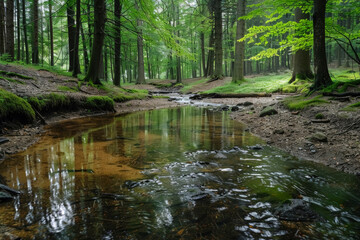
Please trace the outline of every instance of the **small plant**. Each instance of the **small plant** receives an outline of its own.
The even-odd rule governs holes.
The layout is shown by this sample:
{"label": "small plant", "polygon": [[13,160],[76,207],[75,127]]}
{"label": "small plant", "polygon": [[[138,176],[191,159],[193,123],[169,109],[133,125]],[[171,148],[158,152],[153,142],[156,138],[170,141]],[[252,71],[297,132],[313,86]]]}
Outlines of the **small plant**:
{"label": "small plant", "polygon": [[315,115],[315,119],[325,119],[325,117],[322,113],[318,113]]}

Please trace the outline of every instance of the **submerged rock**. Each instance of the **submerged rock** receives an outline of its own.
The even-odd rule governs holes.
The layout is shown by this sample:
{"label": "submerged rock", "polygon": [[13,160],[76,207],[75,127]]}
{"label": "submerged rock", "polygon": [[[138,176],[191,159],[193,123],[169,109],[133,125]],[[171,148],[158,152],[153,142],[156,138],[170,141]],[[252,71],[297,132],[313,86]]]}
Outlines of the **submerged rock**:
{"label": "submerged rock", "polygon": [[217,152],[214,157],[214,158],[221,159],[226,159],[227,158],[223,153],[219,152]]}
{"label": "submerged rock", "polygon": [[9,193],[5,192],[0,192],[0,202],[8,201],[13,199],[13,198]]}
{"label": "submerged rock", "polygon": [[233,111],[238,111],[240,108],[237,106],[233,106],[231,107],[231,111],[235,112]]}
{"label": "submerged rock", "polygon": [[314,221],[320,217],[310,208],[310,204],[301,199],[290,199],[285,203],[278,209],[276,210],[275,214],[278,216],[280,220],[298,222],[307,222]]}
{"label": "submerged rock", "polygon": [[267,107],[266,107],[261,111],[259,116],[262,117],[270,115],[274,115],[278,113],[278,111],[274,108],[270,106],[269,106]]}

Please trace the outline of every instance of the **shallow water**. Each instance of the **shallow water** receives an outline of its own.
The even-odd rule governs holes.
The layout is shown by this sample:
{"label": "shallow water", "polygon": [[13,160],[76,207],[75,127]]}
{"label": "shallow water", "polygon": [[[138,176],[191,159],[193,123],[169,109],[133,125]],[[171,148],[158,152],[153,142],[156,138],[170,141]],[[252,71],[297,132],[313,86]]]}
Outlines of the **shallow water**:
{"label": "shallow water", "polygon": [[[360,181],[356,176],[345,174],[317,164],[302,161],[266,146],[261,149],[251,147],[257,144],[261,144],[261,140],[249,134],[242,125],[229,119],[226,112],[216,113],[204,108],[185,107],[134,113],[117,117],[103,117],[70,121],[52,127],[40,143],[4,162],[0,167],[0,172],[8,181],[8,185],[23,192],[15,201],[0,204],[0,226],[11,226],[15,235],[30,239],[259,239],[357,239],[360,231]],[[277,214],[279,208],[289,199],[303,199],[319,217],[313,222],[291,222],[280,220]]]}

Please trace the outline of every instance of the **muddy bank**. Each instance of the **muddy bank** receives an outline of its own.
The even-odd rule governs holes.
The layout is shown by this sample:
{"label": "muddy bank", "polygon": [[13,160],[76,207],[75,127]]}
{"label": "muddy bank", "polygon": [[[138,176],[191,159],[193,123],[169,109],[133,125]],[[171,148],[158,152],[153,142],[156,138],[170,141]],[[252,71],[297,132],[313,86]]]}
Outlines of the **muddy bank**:
{"label": "muddy bank", "polygon": [[[329,99],[330,104],[325,104],[305,109],[301,111],[289,111],[282,103],[284,96],[278,95],[274,95],[270,98],[254,98],[232,99],[206,99],[207,102],[235,105],[247,102],[252,103],[241,111],[232,112],[231,117],[235,120],[245,123],[253,134],[257,135],[264,139],[268,144],[281,149],[299,158],[321,163],[345,172],[360,175],[360,123],[359,119],[360,115],[359,111],[355,112],[347,112],[341,110],[346,106],[360,100],[356,98],[351,99],[351,102],[339,102]],[[278,112],[277,114],[263,117],[258,116],[265,106],[271,106]],[[316,114],[322,114],[325,118],[321,120],[315,119]]]}

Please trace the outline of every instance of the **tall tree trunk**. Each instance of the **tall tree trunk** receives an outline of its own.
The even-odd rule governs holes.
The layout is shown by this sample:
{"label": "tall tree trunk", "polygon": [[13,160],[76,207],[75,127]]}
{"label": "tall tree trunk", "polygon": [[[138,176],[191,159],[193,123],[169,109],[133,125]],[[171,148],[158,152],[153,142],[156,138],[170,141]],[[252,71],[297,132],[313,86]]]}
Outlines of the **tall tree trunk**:
{"label": "tall tree trunk", "polygon": [[22,0],[22,5],[23,27],[24,36],[25,50],[26,59],[26,63],[29,64],[29,49],[28,44],[27,31],[26,14],[25,0]]}
{"label": "tall tree trunk", "polygon": [[20,61],[21,57],[21,43],[20,34],[21,36],[20,31],[20,13],[21,15],[20,1],[18,0],[16,0],[17,16],[17,61]]}
{"label": "tall tree trunk", "polygon": [[52,0],[49,0],[48,5],[49,3],[49,17],[50,39],[50,66],[54,66],[54,47],[53,32],[53,28],[52,11]]}
{"label": "tall tree trunk", "polygon": [[34,0],[33,3],[33,30],[32,53],[32,63],[34,64],[38,64],[39,62],[39,46],[38,48],[39,42],[38,36],[39,32],[38,27],[39,23],[39,19],[38,4],[38,0]]}
{"label": "tall tree trunk", "polygon": [[67,14],[68,34],[68,38],[69,58],[69,72],[73,72],[74,68],[74,52],[76,33],[75,22],[74,17],[75,13],[73,7],[74,9],[73,3],[69,1],[67,4]]}
{"label": "tall tree trunk", "polygon": [[314,63],[315,81],[313,87],[314,90],[320,89],[327,86],[331,85],[332,83],[328,70],[326,55],[325,46],[325,22],[326,0],[314,0],[313,26],[314,32],[314,43],[313,47],[314,55]]}
{"label": "tall tree trunk", "polygon": [[[92,28],[93,23],[92,25],[91,14],[90,16],[91,12],[91,3],[93,3],[93,0],[88,0],[87,5],[87,12],[88,28],[88,32],[89,46],[92,46],[92,32],[93,26]],[[92,55],[92,48],[90,48],[90,55]]]}
{"label": "tall tree trunk", "polygon": [[205,53],[205,39],[204,32],[201,32],[200,34],[201,50],[201,57],[202,67],[204,75],[205,77],[206,72],[206,68]]}
{"label": "tall tree trunk", "polygon": [[81,17],[81,2],[80,0],[76,0],[76,23],[74,47],[74,58],[73,63],[74,63],[72,76],[75,77],[80,73],[79,51],[79,37],[80,33]]}
{"label": "tall tree trunk", "polygon": [[86,41],[84,31],[82,25],[82,23],[80,23],[80,27],[82,39],[83,50],[84,60],[84,64],[85,72],[89,71],[88,70],[89,60],[88,54]]}
{"label": "tall tree trunk", "polygon": [[[244,41],[240,42],[238,40],[244,37],[245,33],[245,20],[241,19],[238,19],[237,22],[236,32],[235,47],[235,53],[234,70],[232,78],[232,82],[243,81],[244,79],[244,67],[245,47],[245,43]],[[237,7],[237,17],[239,18],[243,16],[245,16],[246,6],[246,0],[238,0]]]}
{"label": "tall tree trunk", "polygon": [[[137,33],[137,41],[138,59],[138,75],[136,84],[144,84],[145,82],[144,64],[143,47],[142,27],[142,20],[138,19],[137,20],[137,28],[138,26]],[[138,5],[137,0],[136,1],[136,7],[138,10]]]}
{"label": "tall tree trunk", "polygon": [[101,64],[100,63],[105,35],[104,31],[106,19],[106,9],[105,0],[94,0],[94,37],[93,41],[91,58],[90,62],[89,69],[85,78],[85,81],[93,82],[95,84],[101,84],[99,76]]}
{"label": "tall tree trunk", "polygon": [[114,52],[115,50],[114,57],[114,85],[119,86],[120,86],[121,79],[120,81],[121,71],[121,67],[120,69],[121,63],[121,57],[120,59],[121,51],[121,31],[120,26],[121,28],[120,16],[121,18],[122,5],[119,0],[115,0],[114,3],[115,24],[115,46]]}
{"label": "tall tree trunk", "polygon": [[207,64],[206,72],[205,76],[209,76],[213,75],[214,53],[214,30],[213,28],[209,37],[209,50]]}
{"label": "tall tree trunk", "polygon": [[222,68],[223,62],[222,39],[222,11],[221,0],[213,0],[214,2],[214,10],[215,30],[215,68],[214,77],[215,79],[224,77],[223,76],[223,72]]}
{"label": "tall tree trunk", "polygon": [[5,53],[5,20],[5,15],[4,0],[0,0],[0,55],[1,55]]}
{"label": "tall tree trunk", "polygon": [[[177,62],[176,73],[177,71],[176,78],[176,83],[180,83],[182,82],[181,69],[181,59],[179,55],[179,53],[177,53],[177,57],[176,58]],[[176,26],[177,28],[179,26],[180,22],[180,17],[179,2],[176,7]],[[180,38],[180,29],[178,28],[177,33],[178,38]],[[179,44],[179,42],[177,39],[177,44]]]}
{"label": "tall tree trunk", "polygon": [[7,0],[6,3],[6,53],[9,54],[9,60],[13,61],[14,59],[14,0]]}
{"label": "tall tree trunk", "polygon": [[148,78],[148,79],[152,79],[151,74],[151,69],[150,56],[149,54],[150,50],[149,46],[146,46],[146,50],[147,62]]}

